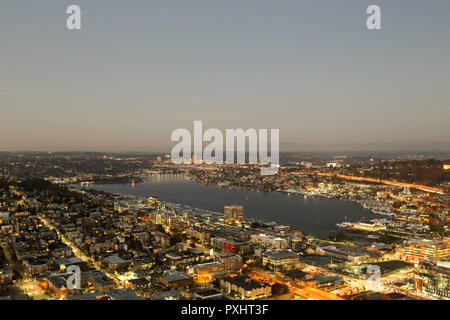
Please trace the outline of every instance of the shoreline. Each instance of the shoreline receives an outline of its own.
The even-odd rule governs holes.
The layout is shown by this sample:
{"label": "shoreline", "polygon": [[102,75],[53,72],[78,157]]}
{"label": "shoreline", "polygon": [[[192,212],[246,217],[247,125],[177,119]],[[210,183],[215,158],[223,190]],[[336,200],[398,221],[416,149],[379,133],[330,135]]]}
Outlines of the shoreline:
{"label": "shoreline", "polygon": [[[188,175],[181,173],[175,175],[182,177],[187,181],[202,186],[225,190],[233,190],[245,192],[260,193],[260,192],[269,193],[275,192],[281,194],[293,195],[302,197],[324,199],[345,200],[358,205],[362,209],[369,210],[375,217],[368,219],[363,219],[352,221],[352,222],[357,223],[363,221],[380,219],[385,216],[368,208],[363,206],[358,200],[359,199],[340,197],[329,197],[318,194],[312,195],[306,195],[299,192],[292,192],[276,190],[270,191],[261,191],[247,190],[237,187],[226,187],[210,183],[206,183],[192,179],[188,179]],[[313,235],[309,232],[302,231],[300,227],[296,227],[289,223],[281,223],[274,217],[265,218],[256,216],[245,220],[248,222],[258,222],[271,225],[287,225],[294,230],[298,230],[310,235],[318,239],[327,239],[341,229],[337,226],[345,220],[341,220],[336,222],[333,229],[328,231],[322,235]],[[213,210],[196,207],[183,203],[178,203],[161,199],[159,200],[168,207],[175,207],[188,210],[193,213],[198,213],[220,215],[224,214],[221,212],[217,212]],[[152,196],[151,194],[144,196],[139,196],[129,193],[121,193],[105,191],[109,193],[141,200],[145,200],[147,196]],[[150,182],[153,180],[150,178],[159,175],[174,175],[174,174],[161,173],[159,174],[153,174],[149,176],[143,177],[139,183]],[[103,185],[100,183],[94,183],[91,187],[97,190],[94,185]],[[117,183],[123,186],[130,185],[130,183]],[[102,184],[104,185],[110,185],[112,184]]]}

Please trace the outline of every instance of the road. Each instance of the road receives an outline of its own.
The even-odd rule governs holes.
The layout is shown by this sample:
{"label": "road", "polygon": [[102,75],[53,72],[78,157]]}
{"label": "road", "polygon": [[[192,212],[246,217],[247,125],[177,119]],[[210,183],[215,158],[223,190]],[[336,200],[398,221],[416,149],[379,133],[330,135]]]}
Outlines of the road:
{"label": "road", "polygon": [[377,183],[396,186],[401,187],[407,187],[423,191],[432,193],[445,194],[445,190],[438,188],[426,186],[424,185],[412,184],[400,182],[373,178],[357,176],[345,175],[337,173],[330,173],[314,171],[309,172],[292,172],[289,174],[298,175],[314,175],[332,177],[334,176],[344,180],[361,181]]}
{"label": "road", "polygon": [[72,249],[76,257],[77,257],[87,262],[89,267],[96,270],[104,272],[107,276],[114,280],[119,289],[124,287],[124,283],[111,273],[102,271],[99,265],[100,264],[87,255],[81,250],[69,239],[64,235],[59,232],[43,215],[39,215],[39,217],[44,224],[46,226],[51,229],[55,229],[62,242]]}

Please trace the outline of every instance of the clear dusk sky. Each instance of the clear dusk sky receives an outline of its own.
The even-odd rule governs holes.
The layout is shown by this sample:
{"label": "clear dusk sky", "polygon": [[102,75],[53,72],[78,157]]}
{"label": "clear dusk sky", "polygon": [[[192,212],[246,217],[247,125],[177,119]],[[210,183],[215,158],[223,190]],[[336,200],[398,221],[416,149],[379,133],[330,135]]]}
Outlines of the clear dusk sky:
{"label": "clear dusk sky", "polygon": [[[450,151],[450,0],[444,0],[203,0],[32,0],[0,0],[0,151],[22,150],[169,151],[175,143],[170,142],[171,132],[177,128],[193,129],[193,120],[202,120],[205,128],[280,128],[281,150],[309,151],[318,150],[379,150]],[[82,31],[66,30],[66,8],[72,4],[80,5],[82,12]],[[366,27],[366,7],[374,3],[381,7],[382,30],[369,31]]]}

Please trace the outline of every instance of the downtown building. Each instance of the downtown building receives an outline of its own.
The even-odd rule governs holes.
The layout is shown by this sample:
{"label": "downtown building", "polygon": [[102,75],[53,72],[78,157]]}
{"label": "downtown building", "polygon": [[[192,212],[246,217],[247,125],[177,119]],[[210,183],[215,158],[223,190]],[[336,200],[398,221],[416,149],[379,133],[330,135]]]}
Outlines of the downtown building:
{"label": "downtown building", "polygon": [[400,258],[405,261],[417,264],[426,259],[430,259],[435,261],[441,260],[445,260],[450,258],[450,239],[448,238],[441,240],[432,240],[421,238],[415,238],[409,240],[405,242],[404,246],[400,250]]}
{"label": "downtown building", "polygon": [[418,293],[440,299],[450,299],[450,260],[440,261],[436,264],[428,260],[422,260],[414,271],[414,290]]}
{"label": "downtown building", "polygon": [[290,250],[275,250],[271,251],[267,251],[263,253],[262,258],[262,265],[267,268],[275,271],[284,270],[294,269],[299,262],[299,254]]}
{"label": "downtown building", "polygon": [[224,206],[224,222],[226,225],[233,226],[241,226],[243,221],[243,206],[239,205],[232,205],[228,206]]}
{"label": "downtown building", "polygon": [[287,249],[291,248],[291,238],[289,237],[282,237],[274,236],[262,233],[258,234],[253,234],[249,237],[251,242],[260,246],[266,249]]}
{"label": "downtown building", "polygon": [[215,251],[229,253],[238,254],[242,256],[250,255],[254,253],[253,244],[248,242],[237,242],[221,237],[216,237],[211,239],[211,246]]}
{"label": "downtown building", "polygon": [[369,251],[353,247],[339,244],[330,244],[332,245],[321,246],[317,248],[317,252],[328,256],[334,259],[341,261],[348,261],[354,263],[365,261],[370,259],[370,253]]}
{"label": "downtown building", "polygon": [[215,261],[211,262],[194,265],[193,270],[196,278],[211,281],[215,278],[220,277],[226,276],[230,274],[237,274],[241,272],[242,264],[242,257],[238,255],[230,253],[222,253],[215,256]]}

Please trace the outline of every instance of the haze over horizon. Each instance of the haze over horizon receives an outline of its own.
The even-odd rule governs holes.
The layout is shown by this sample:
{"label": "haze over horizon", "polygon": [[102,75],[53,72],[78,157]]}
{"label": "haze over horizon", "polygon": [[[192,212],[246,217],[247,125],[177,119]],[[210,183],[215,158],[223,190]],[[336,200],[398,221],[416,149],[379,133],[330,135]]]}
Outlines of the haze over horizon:
{"label": "haze over horizon", "polygon": [[[2,112],[0,119],[0,151],[132,151],[169,152],[174,143],[169,140],[172,130],[179,128],[193,129],[193,120],[203,120],[204,129],[211,128],[280,128],[280,151],[423,151],[450,152],[450,4],[449,0],[421,1],[351,0],[343,2],[327,0],[260,0],[132,1],[109,0],[43,1],[4,0],[0,4],[0,37],[2,41],[0,53],[0,104]],[[82,31],[66,30],[66,8],[73,3],[82,8]],[[382,11],[382,30],[369,31],[366,27],[366,9],[369,4],[378,4]]]}

